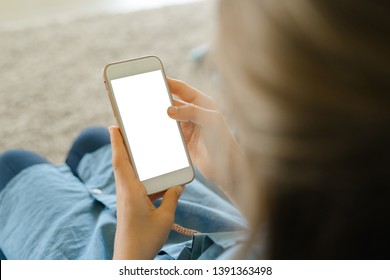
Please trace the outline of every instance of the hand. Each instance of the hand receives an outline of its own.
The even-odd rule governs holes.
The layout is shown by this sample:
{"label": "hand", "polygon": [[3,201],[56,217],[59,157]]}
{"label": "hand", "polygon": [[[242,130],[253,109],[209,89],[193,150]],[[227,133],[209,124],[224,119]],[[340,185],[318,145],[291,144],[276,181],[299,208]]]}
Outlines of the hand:
{"label": "hand", "polygon": [[[169,78],[168,83],[172,93],[181,99],[174,99],[174,106],[168,107],[168,115],[175,120],[180,121],[186,143],[192,160],[204,176],[208,179],[222,186],[226,189],[234,186],[234,171],[237,170],[236,165],[239,165],[242,160],[242,153],[235,139],[231,133],[222,115],[218,110],[218,106],[214,100],[183,82]],[[229,179],[228,174],[232,175]],[[221,176],[221,168],[223,172]]]}
{"label": "hand", "polygon": [[153,259],[165,242],[174,222],[174,216],[178,201],[183,190],[182,186],[173,187],[166,191],[163,197],[162,202],[159,208],[155,208],[147,194],[144,186],[136,177],[125,148],[121,134],[117,127],[109,127],[112,147],[112,160],[114,171],[116,185],[117,207],[117,225],[114,248],[114,259]]}

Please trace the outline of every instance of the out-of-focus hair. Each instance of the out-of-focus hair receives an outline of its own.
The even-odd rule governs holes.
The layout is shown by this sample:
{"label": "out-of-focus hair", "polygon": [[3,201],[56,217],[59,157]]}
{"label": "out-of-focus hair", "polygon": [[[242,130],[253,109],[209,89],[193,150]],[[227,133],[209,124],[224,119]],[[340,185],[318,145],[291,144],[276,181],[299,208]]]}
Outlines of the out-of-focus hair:
{"label": "out-of-focus hair", "polygon": [[241,187],[247,194],[247,203],[251,204],[252,214],[250,220],[253,230],[253,241],[257,243],[260,229],[267,232],[265,258],[288,259],[372,259],[390,258],[390,51],[390,2],[378,0],[365,1],[329,0],[221,0],[219,4],[219,25],[215,50],[228,104],[240,142],[247,156],[253,183],[251,188]]}

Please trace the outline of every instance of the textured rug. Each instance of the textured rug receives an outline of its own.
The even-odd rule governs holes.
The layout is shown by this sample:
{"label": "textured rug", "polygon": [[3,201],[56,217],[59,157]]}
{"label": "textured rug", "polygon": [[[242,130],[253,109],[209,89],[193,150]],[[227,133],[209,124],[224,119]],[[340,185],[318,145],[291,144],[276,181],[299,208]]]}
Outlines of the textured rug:
{"label": "textured rug", "polygon": [[209,41],[213,27],[213,3],[203,1],[195,3],[114,15],[98,15],[66,22],[52,22],[41,26],[29,27],[17,30],[0,30],[0,152],[12,148],[20,148],[33,150],[43,155],[56,164],[63,162],[66,154],[74,138],[84,128],[97,125],[106,126],[114,123],[110,105],[103,85],[101,72],[104,65],[113,61],[151,54],[159,56],[162,60],[169,76],[185,80],[201,89],[208,88],[202,65],[190,59],[191,50]]}

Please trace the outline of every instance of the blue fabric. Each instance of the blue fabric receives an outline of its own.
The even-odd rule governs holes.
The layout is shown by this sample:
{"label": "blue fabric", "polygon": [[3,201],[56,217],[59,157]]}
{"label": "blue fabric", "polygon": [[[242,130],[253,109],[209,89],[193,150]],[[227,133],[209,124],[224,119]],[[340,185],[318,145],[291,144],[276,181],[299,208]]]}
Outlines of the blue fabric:
{"label": "blue fabric", "polygon": [[0,155],[0,191],[7,185],[9,181],[24,169],[29,167],[35,164],[48,163],[46,159],[35,153],[30,151],[24,150],[9,150]]}
{"label": "blue fabric", "polygon": [[107,127],[89,127],[91,128],[84,129],[78,136],[73,143],[69,151],[65,162],[70,168],[72,172],[75,176],[79,176],[77,170],[78,166],[85,154],[92,153],[100,148],[105,145],[110,144],[110,136]]}
{"label": "blue fabric", "polygon": [[[94,152],[84,156],[76,169],[80,178],[75,177],[67,165],[56,166],[46,163],[34,165],[23,170],[11,180],[0,194],[0,250],[2,258],[13,259],[111,259],[116,225],[116,202],[114,178],[111,163],[111,146],[107,145]],[[175,222],[183,226],[203,232],[192,237],[172,231],[165,245],[155,259],[201,259],[230,258],[241,246],[245,239],[246,222],[234,206],[213,188],[206,185],[204,179],[197,173],[196,179],[186,187],[179,201],[176,213]],[[156,201],[157,206],[161,201]]]}

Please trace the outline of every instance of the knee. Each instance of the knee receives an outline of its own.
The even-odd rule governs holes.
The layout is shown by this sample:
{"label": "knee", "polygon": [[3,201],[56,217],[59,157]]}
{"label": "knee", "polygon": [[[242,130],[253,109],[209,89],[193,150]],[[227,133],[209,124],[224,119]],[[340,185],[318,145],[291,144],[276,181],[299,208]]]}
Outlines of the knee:
{"label": "knee", "polygon": [[77,138],[79,140],[83,140],[88,142],[93,141],[97,139],[101,139],[101,141],[107,140],[109,143],[109,132],[107,128],[105,127],[90,127],[81,131],[81,132]]}
{"label": "knee", "polygon": [[8,150],[0,155],[0,190],[2,190],[8,182],[20,172],[24,169],[33,165],[37,164],[46,163],[50,163],[46,159],[35,153],[30,151],[24,150]]}
{"label": "knee", "polygon": [[16,149],[11,149],[6,151],[0,155],[0,162],[3,164],[10,166],[15,170],[22,166],[25,167],[35,164],[44,163],[48,163],[48,161],[37,153],[28,150]]}
{"label": "knee", "polygon": [[18,163],[24,160],[22,159],[25,158],[29,156],[31,152],[27,150],[11,149],[6,151],[0,155],[0,160],[2,163],[9,164],[13,165],[13,163]]}
{"label": "knee", "polygon": [[74,142],[74,147],[76,150],[80,150],[84,153],[92,152],[97,149],[105,145],[110,143],[110,136],[107,128],[105,127],[89,127],[91,128],[84,129],[79,135]]}
{"label": "knee", "polygon": [[107,128],[103,127],[91,127],[82,131],[75,140],[72,145],[70,149],[66,158],[65,162],[71,169],[74,175],[78,177],[77,167],[84,155],[95,151],[103,146],[110,143],[110,138],[109,133]]}

